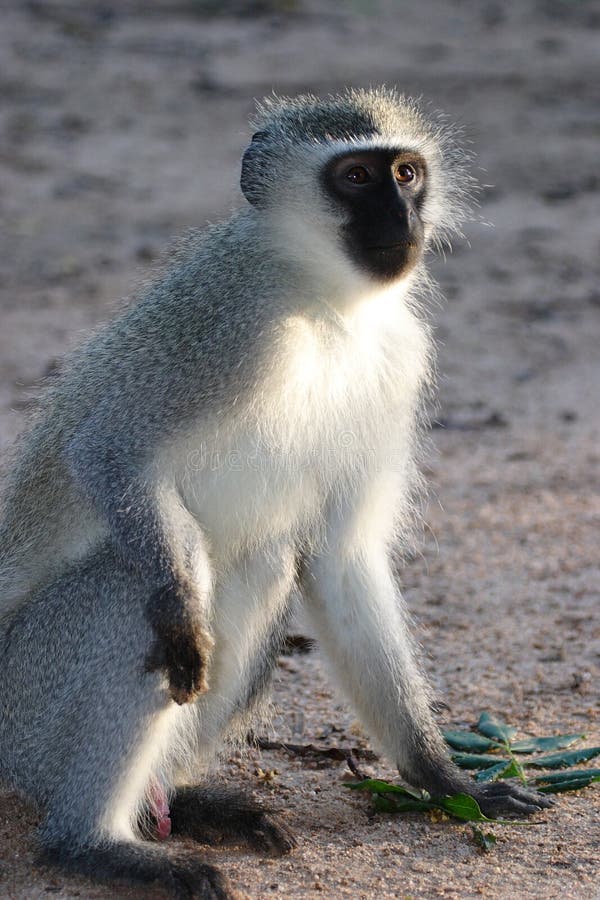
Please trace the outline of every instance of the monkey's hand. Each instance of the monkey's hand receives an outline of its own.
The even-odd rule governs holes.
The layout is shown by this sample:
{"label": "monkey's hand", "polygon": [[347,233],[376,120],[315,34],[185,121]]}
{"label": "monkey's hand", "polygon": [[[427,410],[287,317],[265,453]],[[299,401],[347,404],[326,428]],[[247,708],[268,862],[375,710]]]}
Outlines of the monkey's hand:
{"label": "monkey's hand", "polygon": [[523,785],[504,781],[482,784],[475,781],[447,759],[439,757],[436,761],[430,760],[425,771],[421,770],[421,774],[418,780],[418,786],[423,787],[434,797],[442,797],[459,793],[464,793],[475,799],[484,815],[490,818],[531,815],[554,805],[554,800],[546,795]]}
{"label": "monkey's hand", "polygon": [[504,781],[482,785],[474,785],[465,791],[476,800],[484,815],[493,818],[509,815],[516,816],[530,815],[554,805],[555,800],[537,791]]}
{"label": "monkey's hand", "polygon": [[179,705],[190,702],[197,696],[209,690],[206,672],[214,644],[214,640],[206,628],[192,589],[180,584],[171,584],[157,592],[151,599],[149,609],[149,618],[156,636],[156,640],[146,660],[146,671],[164,670],[168,678],[171,697]]}

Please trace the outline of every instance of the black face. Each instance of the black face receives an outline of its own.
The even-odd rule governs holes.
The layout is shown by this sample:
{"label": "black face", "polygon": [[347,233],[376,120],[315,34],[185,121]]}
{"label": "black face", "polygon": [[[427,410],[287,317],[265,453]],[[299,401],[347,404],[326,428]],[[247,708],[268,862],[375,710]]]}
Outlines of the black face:
{"label": "black face", "polygon": [[335,158],[324,169],[324,179],[326,190],[335,201],[342,204],[350,214],[350,220],[343,230],[343,236],[349,253],[358,264],[378,280],[389,281],[407,273],[418,261],[423,251],[424,235],[420,212],[425,196],[426,171],[424,162],[418,154],[384,149],[348,153]]}

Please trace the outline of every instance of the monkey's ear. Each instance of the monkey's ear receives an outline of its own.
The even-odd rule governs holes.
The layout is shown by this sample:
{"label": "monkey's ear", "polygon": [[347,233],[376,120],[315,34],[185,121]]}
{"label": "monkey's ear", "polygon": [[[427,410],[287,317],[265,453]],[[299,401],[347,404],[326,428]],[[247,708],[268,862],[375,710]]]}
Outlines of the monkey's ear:
{"label": "monkey's ear", "polygon": [[262,145],[268,134],[264,131],[258,131],[253,135],[251,144],[244,153],[242,161],[240,184],[243,194],[252,205],[260,208],[263,204],[263,185],[261,171],[265,163]]}

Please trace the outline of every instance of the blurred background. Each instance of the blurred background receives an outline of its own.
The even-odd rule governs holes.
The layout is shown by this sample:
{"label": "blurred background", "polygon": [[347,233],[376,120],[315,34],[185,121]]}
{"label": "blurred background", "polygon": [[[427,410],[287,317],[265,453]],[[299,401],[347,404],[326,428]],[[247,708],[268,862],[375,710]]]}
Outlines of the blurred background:
{"label": "blurred background", "polygon": [[[428,476],[433,488],[421,554],[400,573],[435,684],[448,702],[445,721],[464,725],[486,707],[512,718],[523,731],[597,731],[600,648],[598,601],[600,299],[599,174],[600,7],[586,0],[429,0],[417,3],[388,0],[261,0],[98,0],[1,0],[0,117],[0,279],[0,453],[14,440],[39,381],[56,370],[59,357],[147,280],[171,240],[185,228],[224,218],[242,200],[238,187],[240,157],[251,134],[247,122],[256,98],[269,93],[330,92],[347,86],[394,85],[462,125],[465,143],[476,153],[474,172],[484,186],[480,208],[450,257],[432,263],[447,300],[434,314],[440,347],[440,406]],[[462,858],[456,830],[440,831],[434,853],[430,835],[400,824],[373,824],[358,856],[344,861],[362,805],[340,788],[343,769],[306,772],[301,763],[267,755],[256,766],[233,757],[225,774],[267,791],[255,768],[284,773],[267,789],[288,800],[307,844],[302,861],[265,869],[233,857],[231,864],[250,895],[395,896],[377,862],[387,846],[385,868],[415,896],[434,896],[431,878],[437,875],[452,894],[456,855]],[[518,859],[494,872],[469,855],[471,884],[518,896],[555,896],[572,896],[594,873],[585,828],[599,802],[588,797],[565,799],[559,825],[535,833],[520,829]],[[318,654],[282,662],[274,734],[298,741],[357,743],[352,717],[331,693]],[[25,825],[16,835],[21,860],[12,876],[12,896],[31,896],[36,882]],[[325,844],[340,866],[324,863]]]}

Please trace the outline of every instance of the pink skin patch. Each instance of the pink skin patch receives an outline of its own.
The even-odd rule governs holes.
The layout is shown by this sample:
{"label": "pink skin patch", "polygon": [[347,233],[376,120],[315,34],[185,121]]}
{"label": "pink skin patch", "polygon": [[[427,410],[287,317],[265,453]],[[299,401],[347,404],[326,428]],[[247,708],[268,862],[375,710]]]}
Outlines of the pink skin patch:
{"label": "pink skin patch", "polygon": [[169,807],[166,792],[161,783],[155,779],[151,779],[149,786],[148,794],[149,804],[149,810],[150,814],[155,821],[155,836],[157,841],[164,841],[170,836],[172,826]]}

